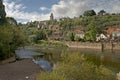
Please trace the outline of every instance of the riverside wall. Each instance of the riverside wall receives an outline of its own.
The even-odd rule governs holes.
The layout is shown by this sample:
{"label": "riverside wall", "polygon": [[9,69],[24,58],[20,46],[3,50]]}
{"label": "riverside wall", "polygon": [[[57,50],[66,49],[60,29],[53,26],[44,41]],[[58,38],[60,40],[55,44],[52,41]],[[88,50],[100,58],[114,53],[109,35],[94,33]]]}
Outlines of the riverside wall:
{"label": "riverside wall", "polygon": [[96,49],[102,49],[102,47],[105,49],[119,49],[120,51],[120,43],[103,43],[103,46],[102,43],[96,43],[82,42],[66,42],[67,46],[73,48],[83,48]]}

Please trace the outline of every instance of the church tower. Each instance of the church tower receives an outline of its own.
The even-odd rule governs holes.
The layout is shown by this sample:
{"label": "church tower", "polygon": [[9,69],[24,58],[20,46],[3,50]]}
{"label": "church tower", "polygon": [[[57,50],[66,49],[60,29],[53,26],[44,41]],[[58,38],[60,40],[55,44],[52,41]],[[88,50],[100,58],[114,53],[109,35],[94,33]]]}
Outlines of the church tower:
{"label": "church tower", "polygon": [[52,12],[50,16],[50,21],[53,21],[54,20],[54,16]]}

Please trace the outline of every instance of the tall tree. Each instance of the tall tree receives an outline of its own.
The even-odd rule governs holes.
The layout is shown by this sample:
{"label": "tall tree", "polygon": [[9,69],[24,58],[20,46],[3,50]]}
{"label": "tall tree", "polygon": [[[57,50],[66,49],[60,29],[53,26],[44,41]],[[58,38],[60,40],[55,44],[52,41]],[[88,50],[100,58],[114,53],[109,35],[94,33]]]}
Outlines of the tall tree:
{"label": "tall tree", "polygon": [[3,2],[4,1],[0,0],[0,20],[3,19],[1,20],[5,19],[6,15],[5,8],[3,4]]}

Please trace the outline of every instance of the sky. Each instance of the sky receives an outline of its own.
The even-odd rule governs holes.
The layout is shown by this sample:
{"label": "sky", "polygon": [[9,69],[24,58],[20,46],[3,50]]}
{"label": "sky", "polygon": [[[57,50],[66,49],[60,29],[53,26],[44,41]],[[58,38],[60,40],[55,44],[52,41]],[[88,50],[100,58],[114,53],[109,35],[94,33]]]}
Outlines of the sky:
{"label": "sky", "polygon": [[5,5],[5,10],[7,14],[7,17],[13,17],[18,21],[16,22],[26,23],[32,21],[38,21],[49,20],[50,18],[50,14],[53,13],[55,18],[58,19],[62,17],[71,17],[69,18],[78,17],[80,14],[81,16],[84,12],[84,11],[88,10],[92,10],[92,9],[96,11],[96,13],[100,11],[100,10],[104,10],[108,13],[120,13],[120,0],[3,0],[3,4]]}

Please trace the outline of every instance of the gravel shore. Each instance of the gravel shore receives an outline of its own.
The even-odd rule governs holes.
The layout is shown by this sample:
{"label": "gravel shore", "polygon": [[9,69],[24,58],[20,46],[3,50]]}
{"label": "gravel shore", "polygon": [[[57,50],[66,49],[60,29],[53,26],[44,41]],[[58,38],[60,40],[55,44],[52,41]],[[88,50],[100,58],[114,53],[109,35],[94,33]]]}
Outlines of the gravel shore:
{"label": "gravel shore", "polygon": [[0,80],[36,80],[36,77],[38,73],[42,70],[39,66],[32,61],[32,59],[24,59],[22,60],[16,61],[14,62],[1,65],[0,66]]}

